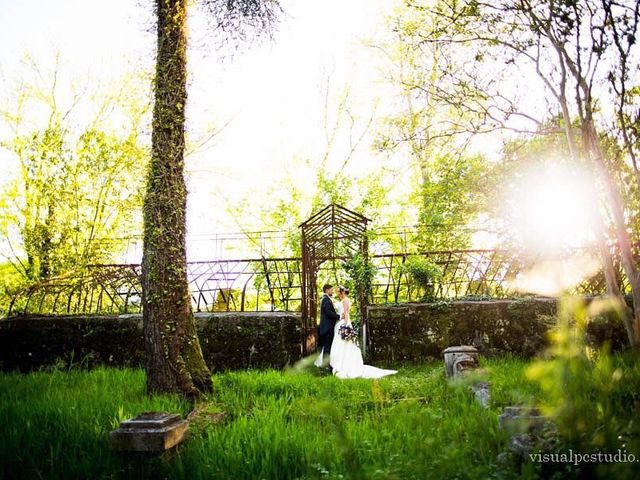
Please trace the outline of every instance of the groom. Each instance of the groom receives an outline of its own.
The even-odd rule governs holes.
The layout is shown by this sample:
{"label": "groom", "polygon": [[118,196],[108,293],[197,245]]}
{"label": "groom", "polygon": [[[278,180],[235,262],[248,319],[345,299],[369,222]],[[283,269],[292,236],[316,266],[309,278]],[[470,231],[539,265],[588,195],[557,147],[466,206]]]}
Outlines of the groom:
{"label": "groom", "polygon": [[[321,301],[320,316],[320,324],[318,328],[318,347],[321,351],[323,356],[324,362],[327,362],[329,357],[334,336],[334,327],[339,318],[331,299],[333,297],[334,291],[333,286],[329,284],[325,284],[323,287],[323,296]],[[329,366],[329,370],[332,371],[331,366]]]}

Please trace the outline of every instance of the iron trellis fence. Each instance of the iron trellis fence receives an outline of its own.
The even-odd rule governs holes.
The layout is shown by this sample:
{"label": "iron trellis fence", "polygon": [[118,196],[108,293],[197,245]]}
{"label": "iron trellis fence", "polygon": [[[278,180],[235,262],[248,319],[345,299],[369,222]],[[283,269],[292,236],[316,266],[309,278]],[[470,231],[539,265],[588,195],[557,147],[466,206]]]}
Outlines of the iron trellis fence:
{"label": "iron trellis fence", "polygon": [[[442,276],[434,283],[433,297],[437,299],[451,299],[473,296],[509,297],[515,294],[509,283],[527,264],[515,254],[500,250],[452,250],[418,253],[396,253],[372,255],[368,258],[377,271],[372,287],[370,304],[398,303],[422,300],[424,292],[403,266],[410,257],[421,257],[438,266]],[[302,311],[302,258],[280,257],[188,262],[188,274],[194,311],[201,312],[226,311]],[[74,272],[29,286],[15,294],[7,315],[12,316],[24,314],[108,314],[141,313],[140,265],[136,264],[114,264],[110,265],[94,265],[81,272]],[[606,292],[603,274],[599,272],[575,287],[574,293],[597,295]],[[327,262],[320,268],[319,275],[342,275],[335,272],[346,258],[337,256],[335,263]],[[620,279],[624,290],[629,291],[624,276],[620,272]]]}
{"label": "iron trellis fence", "polygon": [[[292,311],[299,310],[301,277],[300,258],[262,258],[189,262],[187,271],[194,312],[279,310]],[[141,268],[139,264],[90,265],[85,271],[73,272],[31,285],[15,294],[9,307],[8,316],[27,314],[114,314],[141,313],[142,305]]]}
{"label": "iron trellis fence", "polygon": [[[370,303],[377,304],[423,301],[426,292],[403,266],[410,257],[422,257],[439,268],[441,277],[435,280],[430,297],[437,300],[468,298],[506,298],[520,296],[527,293],[516,289],[517,280],[520,274],[542,261],[556,262],[570,260],[576,255],[583,255],[589,253],[589,249],[578,249],[551,256],[542,256],[527,258],[508,250],[486,249],[473,250],[448,250],[419,253],[402,253],[378,255],[371,256],[371,260],[377,271],[371,294],[372,298]],[[603,272],[599,270],[570,289],[566,293],[592,296],[605,294],[607,290]],[[619,261],[613,262],[617,269],[618,281],[623,293],[630,293],[630,288]]]}

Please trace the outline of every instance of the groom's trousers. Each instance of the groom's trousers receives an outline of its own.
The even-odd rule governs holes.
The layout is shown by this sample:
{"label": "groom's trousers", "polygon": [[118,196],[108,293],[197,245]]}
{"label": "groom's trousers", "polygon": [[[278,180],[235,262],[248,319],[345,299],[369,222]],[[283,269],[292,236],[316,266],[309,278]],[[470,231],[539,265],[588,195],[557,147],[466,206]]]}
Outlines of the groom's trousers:
{"label": "groom's trousers", "polygon": [[318,334],[318,350],[323,351],[323,354],[326,355],[330,354],[331,348],[332,343],[334,338],[334,329],[332,328],[327,331],[328,332]]}

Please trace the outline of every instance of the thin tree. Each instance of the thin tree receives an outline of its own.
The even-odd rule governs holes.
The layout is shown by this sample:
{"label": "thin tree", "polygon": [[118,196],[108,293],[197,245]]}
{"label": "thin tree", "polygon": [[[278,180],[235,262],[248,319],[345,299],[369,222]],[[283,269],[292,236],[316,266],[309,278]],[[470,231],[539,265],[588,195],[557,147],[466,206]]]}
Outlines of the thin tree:
{"label": "thin tree", "polygon": [[[185,242],[187,193],[184,176],[185,132],[185,108],[187,101],[187,37],[188,0],[156,0],[157,30],[157,49],[154,91],[155,95],[152,125],[152,155],[148,172],[146,194],[144,204],[144,237],[142,271],[144,332],[146,351],[147,388],[149,392],[175,392],[191,398],[212,390],[211,374],[203,358],[193,315],[187,275],[186,246]],[[213,17],[215,30],[227,34],[231,33],[235,40],[245,40],[248,32],[268,31],[279,7],[277,2],[270,0],[206,0],[201,3]]]}
{"label": "thin tree", "polygon": [[[418,35],[418,43],[434,43],[459,47],[455,55],[446,66],[447,84],[431,91],[442,101],[478,119],[466,127],[473,133],[508,128],[516,118],[534,123],[533,134],[552,133],[541,129],[542,122],[519,110],[518,100],[501,88],[500,76],[506,77],[524,63],[532,67],[551,95],[550,99],[560,110],[562,125],[572,157],[585,163],[591,172],[595,186],[599,187],[603,201],[599,213],[609,213],[623,268],[631,289],[635,311],[626,313],[623,317],[631,345],[640,347],[640,277],[634,258],[620,183],[617,174],[603,154],[596,118],[598,111],[597,102],[605,99],[605,93],[597,87],[607,81],[614,86],[614,104],[618,105],[618,117],[624,114],[625,98],[620,96],[626,92],[632,69],[630,53],[635,42],[634,33],[640,16],[637,4],[615,3],[596,0],[504,0],[493,2],[440,0],[428,7],[419,2],[411,7],[421,11],[426,9],[437,20],[431,29]],[[609,295],[622,299],[622,294],[605,236],[606,218],[597,218],[596,232]],[[623,133],[624,146],[635,166],[631,143],[626,140]],[[625,32],[626,40],[620,41],[621,32]],[[625,29],[615,27],[626,24]]]}

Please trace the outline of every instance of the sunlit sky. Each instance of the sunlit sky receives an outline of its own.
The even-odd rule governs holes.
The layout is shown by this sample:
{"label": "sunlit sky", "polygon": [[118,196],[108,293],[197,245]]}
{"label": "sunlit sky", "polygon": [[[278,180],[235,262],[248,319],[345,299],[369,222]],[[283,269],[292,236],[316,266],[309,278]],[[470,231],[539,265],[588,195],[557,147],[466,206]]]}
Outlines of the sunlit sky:
{"label": "sunlit sky", "polygon": [[[287,169],[293,159],[317,156],[323,147],[323,83],[330,77],[332,95],[338,96],[345,87],[351,86],[353,106],[373,104],[380,91],[381,80],[372,61],[375,52],[364,44],[384,23],[384,11],[392,2],[381,0],[321,1],[283,1],[285,14],[273,41],[263,43],[235,56],[232,60],[221,61],[199,11],[192,7],[189,106],[189,131],[196,137],[210,127],[230,123],[206,150],[188,159],[190,190],[190,233],[238,230],[224,212],[221,204],[254,189],[257,197]],[[40,65],[51,65],[56,51],[61,52],[65,71],[82,76],[87,73],[93,78],[114,78],[137,65],[152,67],[155,46],[151,2],[131,0],[102,1],[94,0],[67,0],[54,2],[43,0],[20,1],[0,0],[0,68],[7,77],[17,69],[24,54],[30,53]],[[365,168],[371,142],[363,142],[356,161]],[[6,156],[1,167],[4,173],[12,168]]]}
{"label": "sunlit sky", "polygon": [[[249,196],[259,203],[268,201],[270,191],[283,174],[292,174],[302,183],[311,181],[311,173],[305,160],[318,158],[325,150],[323,122],[323,88],[329,78],[332,103],[349,86],[351,91],[350,106],[362,121],[372,115],[374,105],[378,104],[378,117],[388,105],[390,86],[385,80],[386,59],[370,44],[378,43],[385,28],[385,18],[396,3],[389,0],[283,0],[284,17],[273,39],[222,62],[215,43],[209,40],[204,17],[193,7],[190,22],[190,78],[187,129],[193,139],[215,126],[228,125],[206,148],[187,159],[189,192],[189,234],[193,237],[217,232],[251,230],[258,220],[250,213],[243,219],[234,219],[227,213],[226,206]],[[70,77],[87,75],[91,78],[109,80],[135,68],[151,69],[154,61],[155,42],[151,2],[139,0],[21,0],[0,0],[0,74],[9,81],[20,72],[21,60],[28,52],[40,66],[52,66],[55,53],[61,52],[64,69]],[[376,124],[355,153],[347,175],[365,175],[376,154],[370,147]],[[5,153],[0,153],[0,182],[12,176],[16,163]],[[400,181],[406,170],[392,168],[388,171]],[[398,159],[377,158],[393,167]],[[328,167],[338,169],[338,161]]]}

